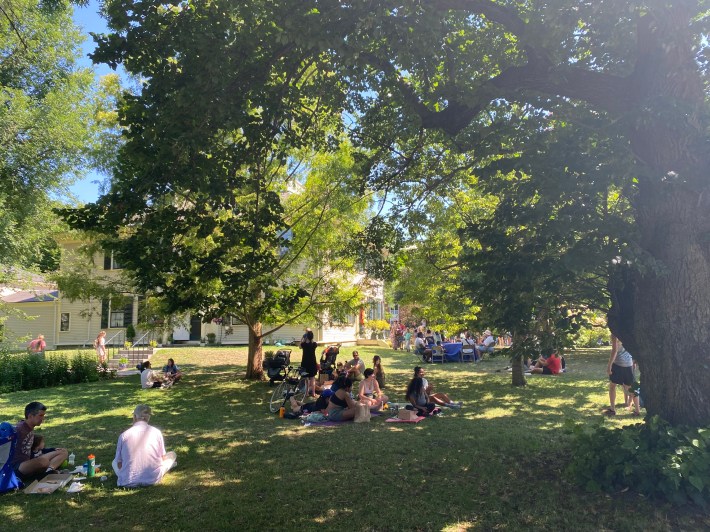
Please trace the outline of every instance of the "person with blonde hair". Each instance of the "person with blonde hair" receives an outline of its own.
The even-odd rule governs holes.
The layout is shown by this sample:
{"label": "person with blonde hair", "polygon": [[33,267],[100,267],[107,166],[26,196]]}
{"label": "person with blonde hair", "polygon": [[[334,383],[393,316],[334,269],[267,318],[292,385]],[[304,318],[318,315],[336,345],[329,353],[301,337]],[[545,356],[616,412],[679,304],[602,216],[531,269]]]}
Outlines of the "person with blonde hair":
{"label": "person with blonde hair", "polygon": [[94,347],[95,347],[99,363],[104,363],[107,361],[106,338],[106,332],[102,330],[98,333],[97,337],[94,342]]}

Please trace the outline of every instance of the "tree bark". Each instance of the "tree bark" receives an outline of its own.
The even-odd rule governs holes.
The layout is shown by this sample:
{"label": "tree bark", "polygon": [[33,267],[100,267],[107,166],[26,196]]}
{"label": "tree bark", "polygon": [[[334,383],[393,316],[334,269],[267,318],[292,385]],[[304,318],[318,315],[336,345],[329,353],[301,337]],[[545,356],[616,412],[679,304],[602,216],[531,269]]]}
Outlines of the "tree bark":
{"label": "tree bark", "polygon": [[521,338],[519,334],[513,331],[512,348],[514,354],[511,359],[512,374],[511,377],[512,379],[511,384],[514,386],[525,386],[527,383],[523,371],[523,363],[524,353],[518,352],[515,346],[518,345],[522,345]]}
{"label": "tree bark", "polygon": [[654,187],[644,187],[639,198],[637,220],[641,233],[641,247],[657,265],[645,271],[629,270],[624,279],[616,279],[612,286],[613,305],[609,318],[610,327],[638,362],[641,372],[642,394],[648,414],[658,415],[671,423],[698,426],[710,426],[710,243],[709,210],[698,208],[698,196],[682,184],[663,183]]}
{"label": "tree bark", "polygon": [[261,321],[248,325],[249,333],[248,359],[247,363],[246,378],[252,380],[263,380],[263,369],[262,365],[263,357],[263,346],[262,325]]}

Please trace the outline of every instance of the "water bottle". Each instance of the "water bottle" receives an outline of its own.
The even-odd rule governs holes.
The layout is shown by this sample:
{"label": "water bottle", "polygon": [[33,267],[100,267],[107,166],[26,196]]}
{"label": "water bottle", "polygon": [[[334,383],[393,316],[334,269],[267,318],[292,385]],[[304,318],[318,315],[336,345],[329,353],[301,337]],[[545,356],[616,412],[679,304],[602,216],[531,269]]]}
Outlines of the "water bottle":
{"label": "water bottle", "polygon": [[279,418],[284,418],[285,416],[285,407],[281,406],[279,410]]}
{"label": "water bottle", "polygon": [[88,463],[87,472],[87,477],[94,477],[95,475],[95,457],[93,454],[89,454],[87,462]]}
{"label": "water bottle", "polygon": [[70,466],[74,466],[75,464],[75,457],[74,453],[70,453],[68,457],[68,465]]}

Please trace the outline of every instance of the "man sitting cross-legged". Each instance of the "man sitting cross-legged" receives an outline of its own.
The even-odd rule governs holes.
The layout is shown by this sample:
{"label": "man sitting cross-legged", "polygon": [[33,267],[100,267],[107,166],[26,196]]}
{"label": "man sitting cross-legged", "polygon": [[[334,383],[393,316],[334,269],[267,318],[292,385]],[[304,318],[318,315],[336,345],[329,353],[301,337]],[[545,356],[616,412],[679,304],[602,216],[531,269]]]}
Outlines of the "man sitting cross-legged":
{"label": "man sitting cross-legged", "polygon": [[32,451],[35,435],[33,430],[44,422],[47,407],[41,403],[34,401],[25,406],[25,419],[17,424],[15,428],[17,437],[17,441],[12,462],[15,472],[24,480],[39,476],[44,473],[56,473],[60,466],[68,456],[67,449],[59,448],[33,458]]}
{"label": "man sitting cross-legged", "polygon": [[133,426],[121,434],[118,439],[116,453],[112,466],[117,475],[117,486],[122,487],[132,487],[153,485],[159,483],[163,477],[176,463],[176,454],[172,451],[166,452],[161,431],[153,426],[148,425],[152,412],[150,407],[140,403],[133,411]]}

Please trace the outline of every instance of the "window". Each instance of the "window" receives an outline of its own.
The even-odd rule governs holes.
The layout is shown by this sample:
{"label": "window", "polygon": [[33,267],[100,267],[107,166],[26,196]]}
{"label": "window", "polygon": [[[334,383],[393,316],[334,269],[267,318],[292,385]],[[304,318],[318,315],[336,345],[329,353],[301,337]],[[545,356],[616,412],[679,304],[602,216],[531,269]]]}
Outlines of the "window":
{"label": "window", "polygon": [[127,296],[124,298],[118,298],[118,301],[114,300],[102,300],[101,323],[101,328],[122,328],[133,323],[133,297]]}
{"label": "window", "polygon": [[60,318],[60,331],[63,332],[68,332],[70,329],[70,313],[66,312],[67,313],[61,313]]}
{"label": "window", "polygon": [[104,270],[111,270],[122,269],[122,267],[117,261],[114,257],[114,251],[104,251]]}

